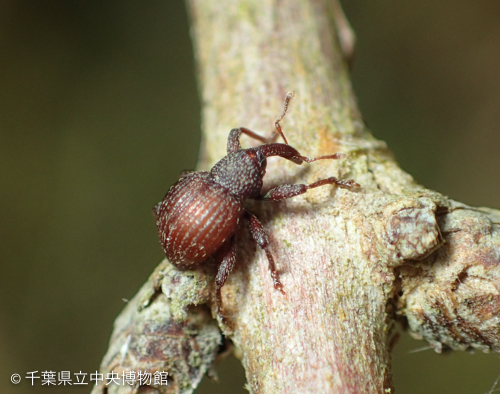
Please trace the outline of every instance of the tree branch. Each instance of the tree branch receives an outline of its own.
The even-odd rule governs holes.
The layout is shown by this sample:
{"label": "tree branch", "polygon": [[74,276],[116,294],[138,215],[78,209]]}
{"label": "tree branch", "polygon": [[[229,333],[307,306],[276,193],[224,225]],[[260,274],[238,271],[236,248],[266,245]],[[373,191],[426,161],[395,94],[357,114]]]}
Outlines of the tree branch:
{"label": "tree branch", "polygon": [[[390,365],[391,334],[396,316],[407,317],[410,328],[437,348],[499,350],[499,298],[500,212],[487,209],[473,209],[414,183],[413,179],[399,168],[383,142],[374,139],[363,124],[353,94],[346,65],[354,39],[337,3],[318,0],[296,2],[236,0],[188,0],[203,103],[203,149],[199,169],[208,169],[224,155],[229,128],[244,126],[257,131],[270,130],[287,90],[295,89],[298,94],[282,124],[290,144],[309,157],[340,152],[347,153],[347,160],[317,162],[300,167],[282,160],[270,160],[264,189],[283,183],[310,183],[329,176],[355,179],[362,187],[356,192],[324,186],[282,203],[254,202],[246,206],[264,222],[286,294],[274,290],[265,254],[256,248],[245,228],[238,232],[237,266],[222,291],[228,325],[217,316],[214,298],[214,266],[182,273],[164,261],[116,322],[112,343],[102,365],[102,372],[130,369],[169,370],[170,382],[159,392],[191,392],[216,357],[221,335],[210,315],[215,316],[224,335],[232,340],[245,368],[251,393],[297,392],[378,393],[393,392]],[[254,142],[243,140],[243,146]]]}

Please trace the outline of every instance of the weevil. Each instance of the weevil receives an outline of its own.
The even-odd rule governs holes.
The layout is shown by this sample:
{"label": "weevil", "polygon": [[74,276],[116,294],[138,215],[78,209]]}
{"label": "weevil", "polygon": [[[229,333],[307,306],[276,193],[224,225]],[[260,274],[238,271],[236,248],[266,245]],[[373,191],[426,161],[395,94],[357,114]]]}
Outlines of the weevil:
{"label": "weevil", "polygon": [[[251,236],[267,256],[271,275],[275,289],[284,292],[265,231],[258,218],[244,208],[243,203],[248,199],[271,201],[279,201],[300,195],[311,189],[329,184],[334,184],[342,188],[351,189],[360,186],[353,180],[341,180],[331,177],[309,184],[283,184],[270,189],[265,195],[261,193],[268,157],[279,156],[299,165],[305,162],[310,163],[318,160],[343,158],[344,154],[340,153],[310,158],[301,155],[296,149],[289,145],[279,124],[286,113],[294,92],[290,92],[286,96],[282,113],[275,123],[276,130],[272,138],[266,138],[244,127],[235,128],[230,131],[227,143],[227,155],[214,165],[209,172],[185,172],[171,188],[161,202],[153,207],[161,245],[168,260],[180,269],[191,269],[205,263],[212,256],[217,255],[220,263],[216,277],[216,300],[219,314],[223,316],[221,290],[236,261],[236,245],[235,234],[243,219],[248,220]],[[243,149],[240,144],[240,137],[242,133],[261,142],[260,146]],[[273,142],[280,135],[285,143]]]}

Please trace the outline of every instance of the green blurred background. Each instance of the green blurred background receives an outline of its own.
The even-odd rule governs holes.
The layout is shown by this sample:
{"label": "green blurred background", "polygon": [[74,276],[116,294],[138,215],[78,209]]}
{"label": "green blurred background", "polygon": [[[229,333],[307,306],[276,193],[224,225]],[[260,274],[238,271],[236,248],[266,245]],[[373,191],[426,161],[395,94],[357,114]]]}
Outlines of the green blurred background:
{"label": "green blurred background", "polygon": [[[95,372],[106,349],[114,319],[162,258],[151,210],[177,178],[179,171],[195,167],[200,137],[200,107],[195,84],[194,65],[185,8],[182,1],[0,1],[0,227],[1,273],[0,302],[0,393],[88,392],[91,387],[53,388],[10,383],[10,374],[45,370]],[[353,81],[363,115],[375,136],[388,142],[403,168],[423,184],[465,203],[500,208],[500,2],[467,0],[423,1],[415,2],[354,0],[342,2],[358,37]],[[498,354],[436,354],[431,350],[411,352],[427,345],[403,335],[394,354],[395,383],[399,393],[486,393],[500,374],[500,362]],[[243,393],[244,374],[235,357],[221,362],[219,384],[204,380],[202,393]]]}

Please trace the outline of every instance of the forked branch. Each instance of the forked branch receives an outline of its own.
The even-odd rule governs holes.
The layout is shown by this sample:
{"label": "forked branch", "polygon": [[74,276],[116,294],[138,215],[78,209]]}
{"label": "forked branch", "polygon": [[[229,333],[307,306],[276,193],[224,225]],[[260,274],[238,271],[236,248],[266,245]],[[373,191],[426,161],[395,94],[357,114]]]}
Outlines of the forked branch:
{"label": "forked branch", "polygon": [[[111,347],[103,362],[102,371],[133,369],[168,369],[171,379],[165,392],[191,392],[218,355],[223,336],[235,344],[246,371],[249,389],[254,393],[312,392],[317,393],[387,393],[393,390],[390,365],[391,332],[396,319],[406,319],[412,332],[426,338],[437,351],[444,347],[459,349],[500,350],[500,212],[486,208],[472,208],[422,187],[398,167],[385,144],[373,138],[362,121],[353,93],[346,64],[354,39],[337,3],[319,0],[289,2],[244,0],[188,0],[203,106],[203,151],[200,169],[208,169],[225,154],[228,130],[241,125],[265,134],[271,127],[286,92],[294,88],[298,93],[281,124],[291,144],[310,158],[342,151],[346,156],[343,160],[317,162],[305,168],[281,160],[268,163],[266,190],[283,183],[312,185],[324,178],[354,179],[362,186],[355,192],[333,187],[321,187],[284,202],[259,202],[246,206],[263,221],[285,294],[274,289],[265,254],[257,250],[247,231],[238,232],[236,266],[221,292],[228,324],[216,316],[214,270],[180,272],[165,260],[116,322]],[[243,139],[243,145],[254,143],[249,139]]]}

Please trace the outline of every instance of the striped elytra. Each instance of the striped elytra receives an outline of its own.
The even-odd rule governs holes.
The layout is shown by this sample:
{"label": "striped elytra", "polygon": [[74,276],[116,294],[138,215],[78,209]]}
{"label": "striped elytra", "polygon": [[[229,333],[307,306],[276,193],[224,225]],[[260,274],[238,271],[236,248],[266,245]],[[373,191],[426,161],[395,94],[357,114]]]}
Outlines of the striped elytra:
{"label": "striped elytra", "polygon": [[210,174],[206,172],[196,172],[188,175],[174,184],[157,209],[157,224],[160,238],[160,242],[169,261],[181,268],[191,268],[201,263],[216,252],[225,242],[229,240],[237,228],[241,217],[244,211],[241,202],[229,194],[227,190],[215,182]]}

